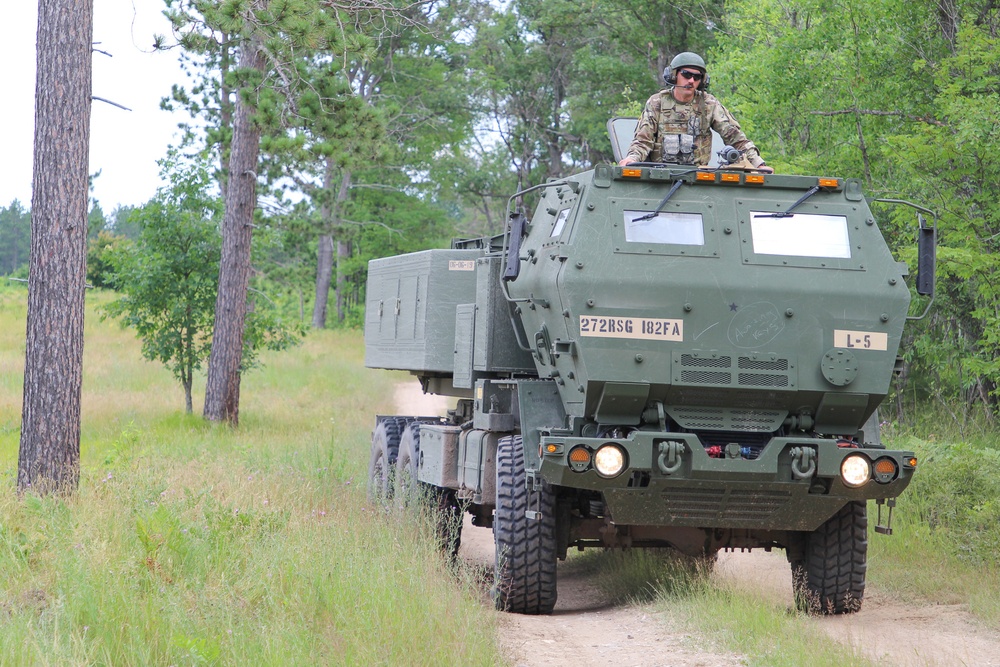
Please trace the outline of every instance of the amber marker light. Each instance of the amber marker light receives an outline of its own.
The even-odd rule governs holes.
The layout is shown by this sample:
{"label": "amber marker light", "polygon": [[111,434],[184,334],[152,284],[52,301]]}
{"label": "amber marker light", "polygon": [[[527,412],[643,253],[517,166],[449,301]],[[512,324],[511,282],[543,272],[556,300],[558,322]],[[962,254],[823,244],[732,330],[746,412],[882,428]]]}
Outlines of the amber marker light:
{"label": "amber marker light", "polygon": [[882,457],[875,461],[873,465],[873,477],[877,483],[886,484],[891,482],[897,477],[898,471],[896,462],[892,459],[888,457]]}
{"label": "amber marker light", "polygon": [[641,177],[642,170],[637,168],[622,168],[622,177],[630,177],[637,178]]}
{"label": "amber marker light", "polygon": [[918,462],[917,457],[909,457],[904,459],[904,463],[907,467],[914,468],[916,467]]}
{"label": "amber marker light", "polygon": [[707,172],[698,171],[696,174],[696,181],[706,181],[715,182],[715,173],[711,172]]}
{"label": "amber marker light", "polygon": [[740,183],[740,175],[733,173],[722,173],[720,177],[722,182],[735,183]]}
{"label": "amber marker light", "polygon": [[591,455],[588,449],[582,446],[577,446],[570,451],[568,458],[569,465],[572,470],[576,472],[584,472],[590,467],[591,461]]}
{"label": "amber marker light", "polygon": [[835,178],[820,178],[818,181],[818,186],[826,188],[835,188],[839,187],[839,180]]}
{"label": "amber marker light", "polygon": [[762,184],[766,181],[764,175],[760,174],[747,174],[745,178],[745,183],[750,184]]}

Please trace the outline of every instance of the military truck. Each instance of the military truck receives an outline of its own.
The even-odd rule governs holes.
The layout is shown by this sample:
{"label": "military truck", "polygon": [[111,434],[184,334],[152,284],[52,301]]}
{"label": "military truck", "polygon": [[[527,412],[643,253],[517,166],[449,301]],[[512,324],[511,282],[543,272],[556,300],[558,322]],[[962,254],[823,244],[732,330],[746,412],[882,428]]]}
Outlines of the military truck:
{"label": "military truck", "polygon": [[[886,449],[879,439],[877,410],[900,363],[897,353],[912,303],[907,266],[891,255],[859,180],[764,173],[727,164],[738,158],[730,147],[721,167],[698,168],[669,164],[605,165],[513,194],[505,233],[494,237],[455,240],[450,247],[373,260],[369,265],[365,333],[367,367],[410,371],[424,391],[456,399],[445,415],[378,415],[373,432],[368,484],[374,498],[411,498],[416,490],[439,506],[442,525],[467,512],[474,526],[492,528],[496,546],[495,600],[499,608],[526,614],[549,614],[556,602],[556,564],[570,549],[664,547],[711,560],[720,550],[785,549],[799,608],[825,614],[855,612],[865,591],[868,529],[867,501],[875,501],[878,533],[891,533],[892,508],[918,466],[914,452]],[[913,286],[927,309],[933,297],[936,216],[909,202],[885,201],[915,208],[918,266]],[[616,155],[621,154],[635,120],[616,119],[609,123]],[[513,203],[532,193],[540,199],[531,218]]]}

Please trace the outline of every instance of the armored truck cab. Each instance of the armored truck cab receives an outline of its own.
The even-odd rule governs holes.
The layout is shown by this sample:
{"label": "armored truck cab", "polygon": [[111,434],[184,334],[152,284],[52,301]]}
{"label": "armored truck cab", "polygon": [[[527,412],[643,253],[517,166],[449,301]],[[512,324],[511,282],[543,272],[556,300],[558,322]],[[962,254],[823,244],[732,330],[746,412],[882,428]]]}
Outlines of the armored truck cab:
{"label": "armored truck cab", "polygon": [[[880,532],[890,533],[891,508],[917,468],[914,453],[885,449],[878,437],[876,409],[888,392],[911,299],[906,266],[892,256],[857,180],[766,174],[747,169],[644,164],[623,167],[607,165],[544,186],[533,216],[512,212],[505,235],[453,242],[453,247],[376,260],[370,263],[365,337],[367,366],[411,371],[425,391],[457,397],[456,408],[441,416],[383,415],[375,419],[369,477],[372,496],[410,498],[417,491],[439,504],[442,524],[461,511],[471,513],[475,525],[493,528],[497,549],[497,605],[520,613],[548,613],[556,603],[555,564],[572,547],[668,547],[711,558],[721,549],[784,548],[791,566],[798,605],[824,614],[858,610],[865,587],[868,499],[877,501]],[[917,292],[933,291],[934,228],[919,215],[921,269]]]}

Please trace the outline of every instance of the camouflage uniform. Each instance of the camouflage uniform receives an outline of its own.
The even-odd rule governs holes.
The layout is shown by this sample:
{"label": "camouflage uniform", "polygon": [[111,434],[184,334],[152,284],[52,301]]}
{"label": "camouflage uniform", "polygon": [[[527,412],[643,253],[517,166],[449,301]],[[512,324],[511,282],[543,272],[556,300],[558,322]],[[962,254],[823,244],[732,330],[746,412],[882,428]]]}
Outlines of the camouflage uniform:
{"label": "camouflage uniform", "polygon": [[690,103],[677,102],[672,93],[672,88],[667,88],[649,98],[638,122],[633,140],[625,156],[632,161],[662,162],[667,161],[695,165],[707,165],[711,158],[711,128],[719,133],[726,145],[734,147],[744,152],[748,161],[756,167],[764,164],[755,145],[743,133],[737,121],[713,95],[698,90]]}

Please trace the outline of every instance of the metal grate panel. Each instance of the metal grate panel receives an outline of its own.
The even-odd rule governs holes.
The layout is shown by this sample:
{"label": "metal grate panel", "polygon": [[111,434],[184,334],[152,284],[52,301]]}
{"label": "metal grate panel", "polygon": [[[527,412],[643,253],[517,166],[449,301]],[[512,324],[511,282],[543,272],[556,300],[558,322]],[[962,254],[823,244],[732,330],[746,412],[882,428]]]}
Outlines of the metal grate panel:
{"label": "metal grate panel", "polygon": [[781,387],[785,387],[789,386],[789,379],[787,375],[764,374],[752,373],[739,373],[738,378],[738,384],[741,386]]}
{"label": "metal grate panel", "polygon": [[702,522],[706,525],[763,521],[787,505],[791,499],[791,493],[785,491],[733,490],[727,491],[724,487],[712,488],[686,489],[682,488],[662,492],[662,498],[668,512],[676,518],[692,523]]}
{"label": "metal grate panel", "polygon": [[699,357],[689,354],[681,354],[681,365],[687,367],[695,366],[705,368],[730,368],[732,363],[731,357],[727,356],[712,358],[705,358]]}
{"label": "metal grate panel", "polygon": [[683,370],[681,373],[681,381],[694,384],[722,384],[727,385],[731,384],[732,378],[731,373],[725,372],[695,371],[693,370]]}
{"label": "metal grate panel", "polygon": [[787,371],[789,367],[788,359],[763,360],[746,357],[739,357],[738,364],[739,369],[744,370],[773,371]]}
{"label": "metal grate panel", "polygon": [[741,432],[756,432],[771,433],[779,429],[787,414],[786,410],[755,410],[723,408],[677,406],[666,406],[666,411],[682,428],[693,431],[706,430]]}

